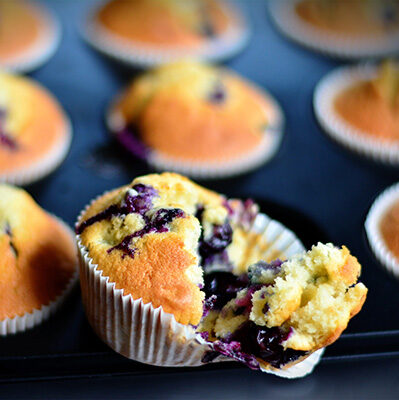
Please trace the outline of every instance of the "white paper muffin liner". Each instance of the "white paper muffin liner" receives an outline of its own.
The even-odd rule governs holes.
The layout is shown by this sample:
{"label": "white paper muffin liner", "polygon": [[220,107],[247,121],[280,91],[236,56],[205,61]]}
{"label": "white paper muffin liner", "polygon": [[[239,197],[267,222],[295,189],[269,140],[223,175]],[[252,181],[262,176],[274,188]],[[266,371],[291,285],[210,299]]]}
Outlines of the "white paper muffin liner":
{"label": "white paper muffin liner", "polygon": [[399,183],[397,183],[383,191],[377,198],[370,209],[365,222],[365,228],[369,244],[374,254],[381,264],[383,266],[399,280],[399,261],[387,246],[380,229],[380,223],[385,214],[395,203],[399,201]]}
{"label": "white paper muffin liner", "polygon": [[[17,316],[0,320],[0,336],[5,336],[16,333],[23,332],[36,326],[47,320],[60,307],[71,291],[78,279],[78,271],[76,267],[76,271],[73,273],[62,292],[52,301],[48,305],[44,305],[39,309],[35,309],[31,312],[25,314],[21,316]],[[61,220],[54,216],[53,216],[69,233],[74,240],[74,234],[70,227]]]}
{"label": "white paper muffin liner", "polygon": [[[145,157],[145,161],[151,166],[158,171],[172,171],[177,172],[195,179],[217,179],[229,177],[245,173],[255,169],[259,167],[272,159],[277,152],[283,139],[284,133],[285,118],[281,107],[271,94],[264,89],[256,88],[267,101],[269,105],[268,114],[268,124],[263,134],[262,139],[258,146],[254,149],[238,157],[229,160],[211,161],[207,160],[201,161],[193,161],[180,159],[147,147],[148,151]],[[106,123],[109,129],[114,135],[119,142],[123,142],[118,138],[118,134],[125,123],[123,117],[116,112],[112,102],[106,114]],[[128,147],[121,143],[128,151]],[[133,151],[129,151],[134,155],[137,156]]]}
{"label": "white paper muffin liner", "polygon": [[42,25],[37,40],[25,51],[7,60],[0,61],[0,67],[5,70],[20,73],[25,73],[33,70],[39,67],[48,61],[53,56],[59,45],[61,38],[61,28],[60,24],[55,16],[41,4],[32,2],[27,5],[32,8],[37,16],[41,21]]}
{"label": "white paper muffin liner", "polygon": [[347,59],[355,59],[367,57],[383,57],[399,52],[399,30],[394,30],[388,35],[382,37],[376,36],[352,37],[348,35],[331,32],[318,28],[309,24],[300,18],[295,11],[295,6],[300,0],[269,0],[269,10],[272,18],[277,27],[285,36],[298,43],[313,50],[332,56]]}
{"label": "white paper muffin liner", "polygon": [[85,23],[81,30],[84,39],[93,47],[102,54],[127,65],[141,68],[145,68],[178,60],[184,58],[196,58],[204,61],[215,62],[225,60],[240,52],[248,43],[250,36],[250,29],[240,10],[234,5],[232,1],[224,2],[221,0],[221,5],[225,13],[232,16],[232,23],[224,33],[215,38],[207,39],[203,45],[194,48],[186,47],[165,47],[140,43],[135,44],[114,34],[97,22],[95,17],[97,12],[101,7],[98,6],[91,10]]}
{"label": "white paper muffin liner", "polygon": [[50,149],[37,160],[27,165],[7,171],[0,171],[0,182],[3,182],[15,185],[26,185],[37,181],[45,177],[57,168],[65,158],[68,153],[72,139],[72,128],[69,120],[65,115],[64,120],[63,133],[51,149]]}
{"label": "white paper muffin liner", "polygon": [[[123,289],[115,289],[115,283],[109,281],[109,277],[103,276],[101,271],[91,258],[87,249],[82,243],[79,234],[77,238],[78,251],[80,259],[80,278],[83,302],[87,317],[93,329],[102,340],[114,350],[126,357],[144,363],[158,366],[177,367],[191,367],[204,365],[202,359],[205,353],[212,350],[205,340],[195,333],[194,328],[190,325],[184,325],[176,322],[174,315],[163,311],[162,307],[154,308],[151,303],[144,304],[141,299],[134,300],[130,294],[124,295]],[[288,257],[303,251],[304,247],[294,233],[286,228],[280,223],[263,214],[259,214],[250,229],[263,235],[270,244],[269,252],[277,250]],[[319,361],[324,349],[320,349],[304,360],[285,370],[270,370],[262,369],[262,371],[286,378],[297,378],[302,377],[310,373]],[[212,362],[235,361],[223,356],[219,356]],[[79,222],[85,211],[83,211],[78,220]]]}
{"label": "white paper muffin liner", "polygon": [[359,82],[373,79],[377,76],[378,70],[377,66],[369,64],[365,64],[353,67],[343,67],[333,71],[324,77],[318,84],[315,89],[313,102],[315,114],[320,125],[330,137],[347,148],[376,161],[395,166],[399,165],[399,142],[392,142],[379,140],[368,133],[362,131],[349,123],[338,114],[335,109],[334,104],[336,98],[343,90],[354,85]]}

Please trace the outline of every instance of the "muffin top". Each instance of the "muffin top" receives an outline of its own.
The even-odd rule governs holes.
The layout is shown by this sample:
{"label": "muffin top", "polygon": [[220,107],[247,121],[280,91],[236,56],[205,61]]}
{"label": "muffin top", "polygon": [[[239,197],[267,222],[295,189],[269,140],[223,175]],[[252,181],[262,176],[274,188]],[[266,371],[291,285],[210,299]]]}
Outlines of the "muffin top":
{"label": "muffin top", "polygon": [[[145,303],[151,302],[154,307],[162,306],[165,311],[173,314],[179,323],[197,325],[202,317],[204,293],[200,290],[203,286],[202,267],[205,271],[220,268],[239,274],[245,271],[251,260],[265,254],[268,247],[261,235],[248,231],[257,214],[257,206],[250,201],[244,203],[238,200],[226,200],[223,196],[205,189],[178,174],[164,173],[136,178],[131,184],[107,193],[93,202],[79,219],[76,230],[94,262],[119,289],[124,289],[125,294],[131,294],[135,299],[142,298]],[[271,257],[277,256],[268,252]]]}
{"label": "muffin top", "polygon": [[0,184],[0,247],[2,256],[0,264],[0,320],[21,316],[47,305],[63,292],[76,269],[77,261],[75,246],[73,237],[67,228],[54,218],[41,209],[25,191],[8,185]]}
{"label": "muffin top", "polygon": [[57,143],[65,137],[67,130],[64,113],[54,98],[43,88],[29,79],[15,75],[0,73],[0,173],[10,171],[27,166],[40,160],[42,156],[52,149]]}
{"label": "muffin top", "polygon": [[121,131],[129,127],[151,149],[180,160],[203,161],[227,160],[244,155],[257,147],[265,137],[265,130],[272,107],[264,96],[248,83],[230,71],[192,61],[183,61],[159,67],[135,79],[114,105],[112,111],[118,118]]}
{"label": "muffin top", "polygon": [[345,120],[363,133],[368,134],[383,141],[399,141],[399,68],[397,64],[391,61],[386,61],[381,66],[375,79],[355,83],[339,93],[335,100],[334,105],[336,112]]}
{"label": "muffin top", "polygon": [[20,56],[31,49],[39,38],[39,34],[43,23],[42,19],[35,7],[27,1],[15,0],[11,1],[7,0],[0,0],[0,13],[1,17],[0,32],[0,65],[1,63]]}
{"label": "muffin top", "polygon": [[397,200],[386,210],[380,222],[379,228],[385,243],[388,248],[392,253],[397,260],[399,260],[399,200]]}
{"label": "muffin top", "polygon": [[358,37],[365,36],[377,36],[388,35],[393,31],[399,30],[399,2],[396,0],[352,0],[348,1],[344,0],[302,0],[296,3],[295,10],[296,14],[306,22],[322,30],[340,34]]}
{"label": "muffin top", "polygon": [[211,290],[216,284],[206,286],[205,291],[212,295],[207,300],[208,311],[200,325],[199,330],[205,338],[211,342],[214,349],[220,353],[234,358],[245,363],[256,370],[260,365],[265,368],[285,368],[299,361],[313,352],[332,343],[339,337],[351,318],[360,311],[367,294],[367,288],[361,283],[357,283],[361,268],[356,258],[352,256],[347,248],[338,249],[330,244],[319,244],[306,253],[295,256],[284,262],[280,260],[269,263],[261,261],[249,267],[247,280],[237,279],[229,281],[230,301],[225,290]]}
{"label": "muffin top", "polygon": [[212,0],[112,0],[105,4],[97,13],[96,18],[98,22],[110,32],[127,41],[150,45],[180,47],[191,46],[198,46],[211,38],[222,34],[234,20],[231,10],[227,14],[226,9],[220,1]]}

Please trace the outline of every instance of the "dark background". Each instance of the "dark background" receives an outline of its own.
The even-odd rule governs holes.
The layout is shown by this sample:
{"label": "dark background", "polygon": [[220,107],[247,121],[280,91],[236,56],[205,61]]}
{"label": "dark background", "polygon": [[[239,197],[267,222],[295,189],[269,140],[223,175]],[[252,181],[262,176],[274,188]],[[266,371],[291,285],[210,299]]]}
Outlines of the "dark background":
{"label": "dark background", "polygon": [[[281,104],[286,116],[286,134],[277,156],[268,164],[251,174],[225,181],[203,182],[207,186],[231,196],[265,198],[294,208],[310,217],[334,243],[347,245],[363,266],[362,281],[371,289],[363,311],[351,322],[348,332],[380,331],[399,328],[399,303],[398,282],[376,263],[367,246],[363,231],[364,218],[375,196],[386,187],[398,180],[399,171],[373,163],[353,155],[329,140],[317,125],[312,108],[313,89],[319,80],[328,72],[342,63],[304,49],[288,41],[276,31],[267,14],[266,1],[253,0],[243,3],[253,26],[253,35],[248,47],[227,65],[271,92]],[[79,34],[85,12],[93,5],[93,1],[46,1],[62,22],[63,34],[61,45],[54,57],[44,66],[30,75],[44,85],[58,98],[72,120],[74,135],[71,150],[66,160],[56,172],[41,182],[26,187],[42,207],[62,218],[72,226],[80,210],[95,196],[106,190],[127,183],[136,176],[150,171],[145,165],[129,157],[110,138],[104,124],[104,111],[108,103],[136,72],[122,67],[98,55],[83,42]],[[393,358],[376,362],[370,361],[320,365],[312,376],[298,381],[290,382],[244,369],[232,370],[180,372],[144,376],[14,384],[0,386],[0,398],[8,398],[13,394],[25,398],[162,398],[281,398],[318,398],[399,398],[399,362]],[[5,342],[0,342],[0,352],[6,354]],[[29,349],[29,342],[21,346]]]}

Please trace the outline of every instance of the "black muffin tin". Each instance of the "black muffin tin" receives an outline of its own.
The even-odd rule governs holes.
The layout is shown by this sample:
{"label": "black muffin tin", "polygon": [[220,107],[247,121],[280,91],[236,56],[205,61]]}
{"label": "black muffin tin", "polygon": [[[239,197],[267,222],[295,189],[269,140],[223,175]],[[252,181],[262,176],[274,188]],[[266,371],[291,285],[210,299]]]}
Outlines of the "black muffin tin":
{"label": "black muffin tin", "polygon": [[[282,105],[286,118],[285,136],[280,150],[272,161],[255,172],[232,179],[200,183],[233,197],[252,197],[259,201],[263,212],[280,221],[295,232],[307,248],[319,241],[331,241],[337,245],[346,244],[363,265],[362,281],[369,287],[369,294],[363,309],[350,323],[348,328],[339,340],[327,348],[322,362],[348,362],[352,360],[399,356],[399,320],[396,316],[399,308],[399,283],[378,264],[368,247],[363,230],[364,218],[375,196],[387,186],[399,180],[399,171],[369,162],[353,155],[332,142],[324,135],[314,119],[312,107],[313,88],[319,79],[341,63],[310,52],[287,41],[276,32],[269,21],[264,1],[251,1],[244,4],[255,27],[249,47],[227,65],[270,91]],[[79,25],[92,2],[65,1],[45,2],[60,18],[64,28],[62,44],[55,56],[42,68],[30,75],[54,92],[70,116],[75,131],[70,153],[59,169],[43,180],[26,188],[43,207],[73,225],[79,212],[90,200],[104,191],[127,183],[136,176],[151,172],[144,163],[134,160],[114,142],[106,130],[103,119],[106,106],[111,99],[138,71],[127,70],[97,54],[86,46],[78,34]],[[126,359],[111,350],[96,337],[85,318],[77,286],[60,310],[45,323],[27,332],[0,338],[0,382],[129,374],[166,373],[177,369],[148,366]],[[197,373],[209,369],[246,368],[237,362],[210,365],[196,368]]]}

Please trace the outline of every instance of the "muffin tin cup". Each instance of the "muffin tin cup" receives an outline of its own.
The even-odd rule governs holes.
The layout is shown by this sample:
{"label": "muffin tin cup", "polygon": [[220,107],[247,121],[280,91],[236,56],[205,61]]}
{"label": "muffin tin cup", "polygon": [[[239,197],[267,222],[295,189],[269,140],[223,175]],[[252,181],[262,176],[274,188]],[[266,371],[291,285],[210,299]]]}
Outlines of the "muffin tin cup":
{"label": "muffin tin cup", "polygon": [[[154,308],[151,303],[144,304],[141,299],[135,299],[129,294],[125,295],[123,289],[117,289],[114,282],[110,282],[109,277],[103,276],[101,271],[91,258],[88,250],[82,243],[78,234],[77,239],[78,250],[80,261],[80,277],[82,297],[87,317],[93,329],[102,340],[115,351],[130,359],[152,365],[170,367],[192,367],[204,365],[202,361],[203,357],[207,352],[212,350],[208,343],[195,333],[195,328],[190,325],[184,325],[177,322],[173,314],[167,313],[160,307]],[[271,219],[263,214],[259,214],[250,229],[263,234],[270,244],[269,250],[270,254],[276,250],[290,256],[304,250],[303,246],[295,234],[278,222]],[[264,372],[287,378],[297,378],[308,375],[319,361],[324,349],[320,349],[302,361],[284,370],[273,370],[261,368]],[[235,361],[227,357],[219,356],[212,362]],[[82,217],[84,210],[78,220]]]}
{"label": "muffin tin cup", "polygon": [[[21,332],[23,332],[36,326],[47,320],[62,304],[73,288],[78,278],[78,272],[76,267],[76,270],[66,284],[63,290],[56,298],[47,305],[43,305],[40,309],[35,309],[31,312],[25,314],[21,316],[17,316],[0,320],[0,336],[5,336]],[[74,239],[73,230],[61,220],[56,217],[54,217],[70,234],[72,239]]]}
{"label": "muffin tin cup", "polygon": [[218,62],[232,57],[238,53],[246,46],[249,41],[250,35],[250,29],[246,21],[239,11],[230,1],[228,4],[221,3],[226,13],[231,16],[233,22],[224,33],[213,39],[207,39],[203,45],[193,48],[186,47],[162,48],[162,46],[150,45],[143,43],[133,43],[114,34],[96,22],[96,14],[100,6],[91,10],[85,23],[81,30],[83,38],[94,48],[102,54],[126,65],[134,67],[145,68],[154,66],[178,60],[184,58],[193,58],[211,62]]}
{"label": "muffin tin cup", "polygon": [[399,30],[393,31],[391,34],[384,37],[373,36],[355,37],[331,32],[312,26],[301,19],[295,12],[295,6],[300,0],[269,0],[269,12],[275,24],[280,31],[290,39],[304,46],[316,51],[332,56],[345,59],[356,59],[368,57],[382,57],[394,54],[399,51]]}
{"label": "muffin tin cup", "polygon": [[139,158],[143,158],[152,167],[158,171],[172,171],[177,172],[195,179],[220,179],[239,175],[256,169],[272,159],[277,152],[279,148],[284,135],[284,130],[285,120],[283,112],[277,101],[267,92],[263,89],[256,89],[266,98],[269,104],[268,126],[266,127],[259,145],[254,149],[249,152],[238,157],[229,160],[211,161],[184,160],[171,156],[148,147],[138,139],[137,140],[142,147],[146,149],[144,157],[140,149],[140,154],[136,151],[130,149],[125,137],[120,136],[119,132],[124,123],[123,118],[116,112],[112,102],[106,115],[106,124],[117,140],[131,153]]}
{"label": "muffin tin cup", "polygon": [[42,26],[39,32],[39,36],[32,46],[24,52],[6,61],[1,62],[1,68],[5,70],[17,73],[24,73],[29,72],[39,67],[48,61],[55,53],[59,45],[61,38],[61,27],[56,17],[48,10],[39,4],[35,3],[28,6],[34,8],[34,10],[41,22]]}
{"label": "muffin tin cup", "polygon": [[43,178],[55,170],[63,161],[67,155],[72,141],[72,129],[70,121],[65,116],[65,125],[62,130],[65,132],[55,145],[45,154],[41,156],[38,160],[31,164],[8,171],[0,172],[0,182],[3,182],[15,185],[26,185],[37,181]]}
{"label": "muffin tin cup", "polygon": [[337,96],[344,90],[359,82],[375,78],[378,72],[378,67],[372,64],[362,64],[362,65],[351,67],[343,67],[333,71],[323,78],[318,84],[315,89],[313,102],[315,114],[319,123],[326,133],[334,140],[348,149],[374,160],[388,165],[399,166],[399,142],[392,142],[379,140],[370,134],[362,131],[352,125],[340,116],[334,107],[334,102]]}
{"label": "muffin tin cup", "polygon": [[365,222],[365,228],[368,241],[373,252],[380,263],[384,267],[397,278],[399,279],[399,260],[390,250],[386,244],[380,229],[380,223],[385,214],[395,203],[399,201],[399,182],[383,191],[374,202],[370,209]]}

